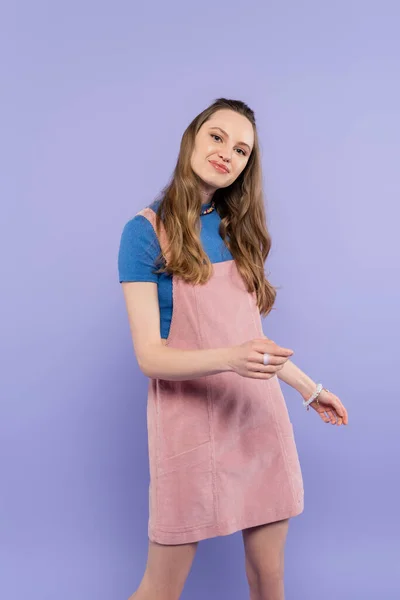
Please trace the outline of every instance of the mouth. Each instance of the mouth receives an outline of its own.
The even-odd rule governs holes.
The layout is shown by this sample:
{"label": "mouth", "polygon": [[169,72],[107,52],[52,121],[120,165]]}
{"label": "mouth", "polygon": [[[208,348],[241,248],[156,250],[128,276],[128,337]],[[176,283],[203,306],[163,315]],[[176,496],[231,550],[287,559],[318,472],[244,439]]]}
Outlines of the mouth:
{"label": "mouth", "polygon": [[216,161],[209,161],[210,163],[215,169],[216,170],[221,173],[229,173],[229,172],[228,168],[221,164]]}

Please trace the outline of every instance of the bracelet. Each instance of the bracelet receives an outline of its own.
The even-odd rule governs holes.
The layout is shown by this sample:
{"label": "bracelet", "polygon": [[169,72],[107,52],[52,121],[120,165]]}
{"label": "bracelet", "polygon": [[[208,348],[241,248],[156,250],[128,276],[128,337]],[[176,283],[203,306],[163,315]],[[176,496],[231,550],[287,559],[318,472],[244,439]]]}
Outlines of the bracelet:
{"label": "bracelet", "polygon": [[323,386],[320,382],[317,386],[315,391],[307,401],[305,400],[303,400],[303,406],[307,408],[307,412],[309,409],[309,404],[318,398],[319,395],[323,388]]}

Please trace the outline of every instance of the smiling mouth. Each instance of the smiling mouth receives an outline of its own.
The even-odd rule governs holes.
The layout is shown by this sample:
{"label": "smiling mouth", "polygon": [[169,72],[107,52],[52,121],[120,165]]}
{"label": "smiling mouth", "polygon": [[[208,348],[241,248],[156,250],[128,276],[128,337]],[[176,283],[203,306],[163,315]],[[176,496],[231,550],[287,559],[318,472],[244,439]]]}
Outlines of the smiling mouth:
{"label": "smiling mouth", "polygon": [[218,164],[212,161],[209,161],[212,166],[220,173],[224,173],[226,174],[229,172],[226,168],[222,167]]}

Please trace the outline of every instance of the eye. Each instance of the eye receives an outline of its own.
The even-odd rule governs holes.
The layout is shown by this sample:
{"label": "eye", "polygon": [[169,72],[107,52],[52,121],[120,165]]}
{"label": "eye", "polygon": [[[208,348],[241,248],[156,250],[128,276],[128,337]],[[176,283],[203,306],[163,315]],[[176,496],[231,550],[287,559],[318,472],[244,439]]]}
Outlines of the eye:
{"label": "eye", "polygon": [[[222,139],[219,135],[210,133],[211,137],[216,138],[218,138],[219,140],[223,140]],[[239,148],[237,149],[241,152],[243,156],[247,156],[246,152],[243,149]]]}

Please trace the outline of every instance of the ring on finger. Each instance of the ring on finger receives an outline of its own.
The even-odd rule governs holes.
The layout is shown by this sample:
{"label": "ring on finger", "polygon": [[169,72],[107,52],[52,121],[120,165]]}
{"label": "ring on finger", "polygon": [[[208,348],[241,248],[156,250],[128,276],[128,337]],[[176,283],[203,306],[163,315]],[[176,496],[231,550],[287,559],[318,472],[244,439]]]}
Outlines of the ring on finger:
{"label": "ring on finger", "polygon": [[268,365],[270,360],[270,355],[268,353],[264,353],[263,356],[263,363],[264,365]]}

